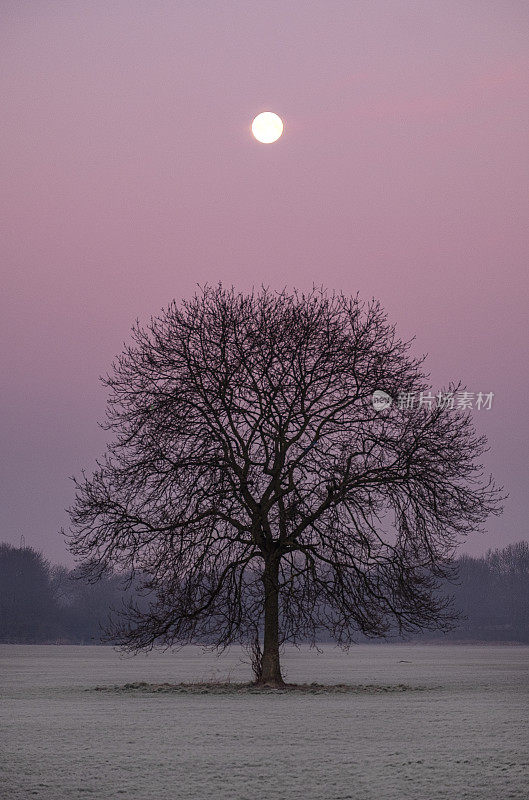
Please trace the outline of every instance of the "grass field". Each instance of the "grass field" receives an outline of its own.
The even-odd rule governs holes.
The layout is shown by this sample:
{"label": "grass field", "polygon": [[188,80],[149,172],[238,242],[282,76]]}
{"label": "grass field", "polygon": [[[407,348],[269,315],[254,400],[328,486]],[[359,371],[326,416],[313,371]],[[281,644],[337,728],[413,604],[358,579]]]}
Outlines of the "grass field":
{"label": "grass field", "polygon": [[[278,799],[339,800],[426,800],[471,798],[481,800],[529,797],[529,741],[527,719],[529,680],[529,647],[510,646],[358,645],[347,654],[328,646],[320,655],[307,649],[285,651],[285,675],[290,682],[343,683],[361,687],[352,693],[249,693],[237,691],[235,685],[250,678],[250,669],[239,649],[219,658],[198,648],[130,657],[105,647],[0,645],[0,796],[6,800],[128,797],[132,800]],[[123,689],[125,683],[216,682],[233,682],[234,691],[200,693]]]}

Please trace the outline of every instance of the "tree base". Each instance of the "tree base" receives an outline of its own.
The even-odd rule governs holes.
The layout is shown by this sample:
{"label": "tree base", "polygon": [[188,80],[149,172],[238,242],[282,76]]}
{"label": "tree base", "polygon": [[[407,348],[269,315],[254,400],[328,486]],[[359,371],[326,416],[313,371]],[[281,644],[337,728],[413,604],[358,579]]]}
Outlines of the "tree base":
{"label": "tree base", "polygon": [[286,688],[287,684],[281,679],[262,679],[252,684],[254,686],[258,688]]}

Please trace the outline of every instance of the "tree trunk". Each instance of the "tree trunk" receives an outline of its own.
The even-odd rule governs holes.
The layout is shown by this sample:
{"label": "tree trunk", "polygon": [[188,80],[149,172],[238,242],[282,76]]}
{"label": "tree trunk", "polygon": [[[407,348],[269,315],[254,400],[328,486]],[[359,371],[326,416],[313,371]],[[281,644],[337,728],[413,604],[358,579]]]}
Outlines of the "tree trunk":
{"label": "tree trunk", "polygon": [[281,674],[279,652],[279,558],[275,555],[266,560],[263,574],[265,619],[264,624],[264,643],[262,661],[262,673],[259,685],[275,687],[284,686],[284,682]]}

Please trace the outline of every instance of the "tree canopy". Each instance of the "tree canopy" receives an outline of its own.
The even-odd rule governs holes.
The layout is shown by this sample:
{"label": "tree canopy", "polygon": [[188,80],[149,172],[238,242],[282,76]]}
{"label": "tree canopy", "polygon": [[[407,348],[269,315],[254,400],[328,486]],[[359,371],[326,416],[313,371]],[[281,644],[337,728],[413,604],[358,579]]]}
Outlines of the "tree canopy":
{"label": "tree canopy", "polygon": [[340,644],[348,645],[359,632],[371,636],[443,625],[450,619],[449,608],[437,591],[438,580],[448,576],[454,551],[464,535],[480,529],[489,514],[501,511],[501,493],[479,464],[487,442],[475,433],[469,412],[443,406],[401,408],[396,402],[379,411],[372,403],[373,391],[381,390],[394,399],[401,393],[419,394],[429,389],[422,359],[410,355],[411,343],[400,340],[379,303],[315,289],[307,293],[262,290],[245,294],[220,286],[201,289],[192,299],[172,304],[146,326],[135,323],[131,340],[103,380],[109,391],[106,427],[112,438],[94,473],[77,479],[69,541],[72,552],[97,570],[116,569],[141,577],[150,600],[147,608],[130,608],[116,631],[121,643],[133,649],[206,640],[217,646],[264,640],[259,669],[261,683],[281,684],[279,649],[282,642],[312,639],[323,629]]}

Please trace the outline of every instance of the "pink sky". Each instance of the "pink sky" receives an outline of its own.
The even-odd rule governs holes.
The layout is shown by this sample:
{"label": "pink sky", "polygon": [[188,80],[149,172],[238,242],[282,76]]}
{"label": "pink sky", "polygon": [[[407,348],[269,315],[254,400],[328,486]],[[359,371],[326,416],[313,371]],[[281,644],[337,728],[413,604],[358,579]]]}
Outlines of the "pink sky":
{"label": "pink sky", "polygon": [[[529,536],[527,477],[529,414],[527,371],[529,200],[529,6],[526,2],[365,0],[307,2],[80,0],[3,0],[0,12],[2,303],[0,319],[3,367],[0,539],[18,544],[21,536],[53,560],[69,560],[57,529],[68,523],[64,509],[73,499],[69,476],[92,466],[106,439],[95,423],[104,416],[105,392],[97,380],[120,350],[136,316],[145,321],[173,298],[190,296],[198,283],[221,281],[242,290],[264,283],[277,288],[317,284],[381,300],[403,338],[416,334],[416,352],[428,352],[433,388],[461,378],[472,391],[495,392],[492,411],[475,413],[477,427],[490,438],[489,467],[511,494],[503,517],[491,521],[487,536],[468,540],[463,549],[474,554]],[[262,110],[275,110],[285,121],[285,135],[274,145],[258,145],[248,131],[253,117]]]}

